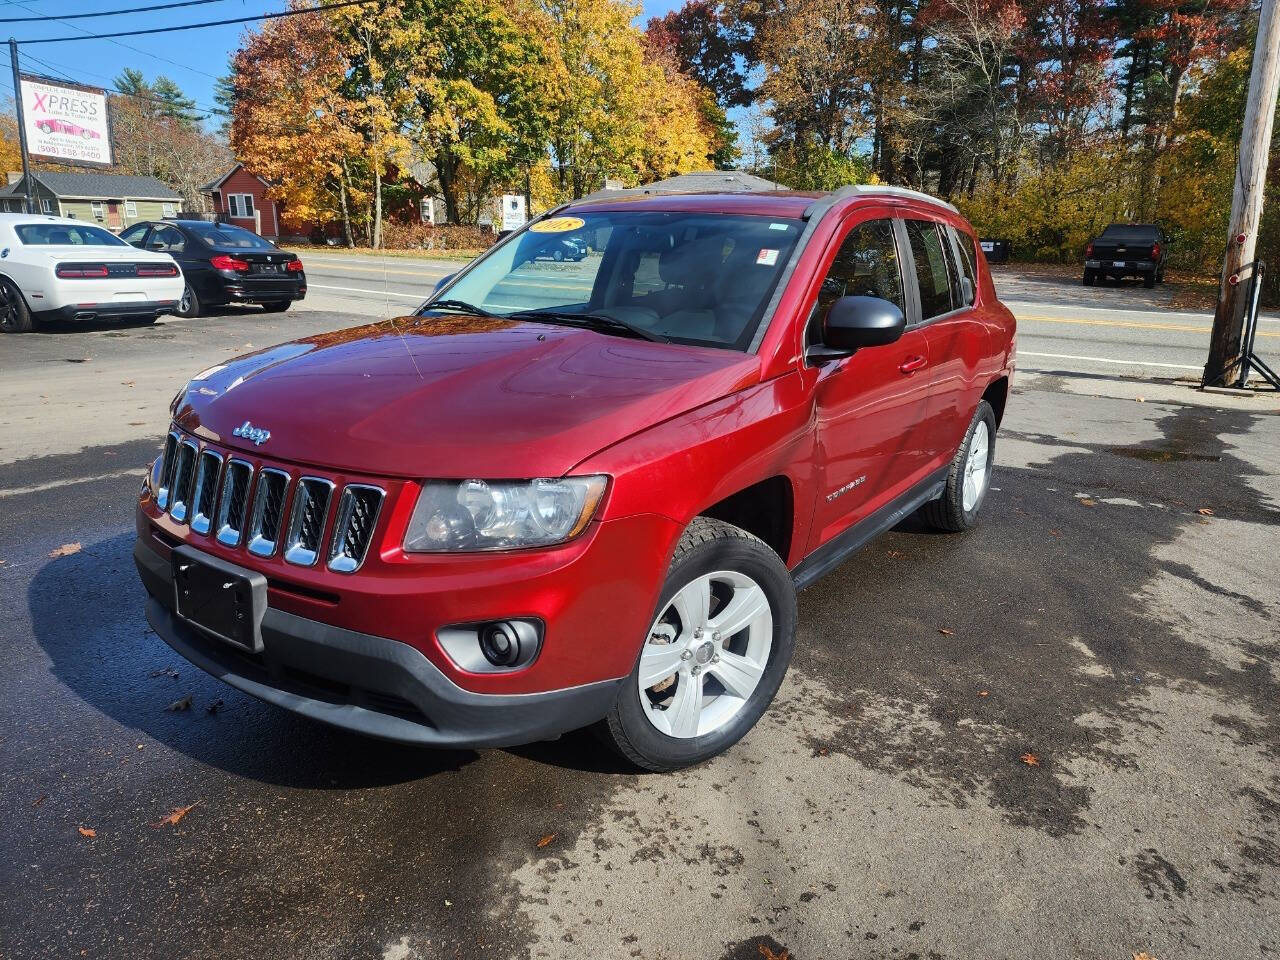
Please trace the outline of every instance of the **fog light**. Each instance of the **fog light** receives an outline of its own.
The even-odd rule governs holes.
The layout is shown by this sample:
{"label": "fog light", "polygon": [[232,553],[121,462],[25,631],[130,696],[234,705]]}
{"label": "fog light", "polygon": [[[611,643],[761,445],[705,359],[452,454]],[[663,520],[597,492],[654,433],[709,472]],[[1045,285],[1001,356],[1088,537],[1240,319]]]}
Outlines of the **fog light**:
{"label": "fog light", "polygon": [[502,667],[514,665],[520,658],[520,640],[513,625],[502,622],[487,625],[481,629],[480,638],[481,651],[491,664]]}

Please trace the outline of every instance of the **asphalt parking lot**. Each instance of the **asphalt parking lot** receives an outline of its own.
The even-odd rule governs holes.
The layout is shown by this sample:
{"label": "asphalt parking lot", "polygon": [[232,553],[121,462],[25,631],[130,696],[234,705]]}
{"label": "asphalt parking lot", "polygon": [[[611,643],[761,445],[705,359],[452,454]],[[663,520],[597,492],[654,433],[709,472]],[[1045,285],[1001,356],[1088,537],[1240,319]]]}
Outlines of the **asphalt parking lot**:
{"label": "asphalt parking lot", "polygon": [[[37,334],[0,340],[0,859],[0,957],[618,958],[1115,958],[1256,957],[1280,951],[1280,661],[1275,634],[1280,612],[1280,404],[1268,399],[1205,396],[1171,382],[1116,376],[1132,368],[1063,360],[1025,363],[997,443],[998,473],[979,529],[954,538],[903,525],[801,594],[797,661],[773,709],[740,746],[705,766],[673,775],[639,775],[615,762],[587,733],[515,750],[439,754],[363,740],[291,716],[224,687],[178,657],[146,627],[132,557],[132,504],[143,465],[156,454],[170,396],[194,371],[252,347],[352,323],[317,297],[306,309],[268,318],[248,310],[200,321]],[[1098,326],[1089,356],[1142,347],[1137,328]],[[1042,297],[1028,315],[1089,315]]]}

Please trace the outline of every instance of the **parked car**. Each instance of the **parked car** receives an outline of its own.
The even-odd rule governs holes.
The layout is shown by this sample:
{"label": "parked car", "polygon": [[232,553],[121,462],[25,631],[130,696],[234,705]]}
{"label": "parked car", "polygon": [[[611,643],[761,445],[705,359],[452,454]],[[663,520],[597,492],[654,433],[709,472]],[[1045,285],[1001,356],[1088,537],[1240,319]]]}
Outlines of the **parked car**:
{"label": "parked car", "polygon": [[52,216],[0,212],[0,332],[15,333],[30,331],[38,323],[56,320],[85,320],[108,317],[134,318],[148,322],[176,309],[184,283],[179,267],[169,255],[135,250],[105,229],[76,220]]}
{"label": "parked car", "polygon": [[46,134],[57,133],[64,133],[84,139],[101,139],[101,134],[97,131],[82,127],[76,124],[53,118],[46,118],[37,122],[36,127]]}
{"label": "parked car", "polygon": [[259,304],[268,312],[285,311],[294,301],[305,298],[307,286],[303,264],[295,254],[285,251],[253,232],[237,226],[200,220],[167,220],[137,223],[123,232],[121,238],[136,247],[170,254],[181,266],[187,281],[175,313],[182,317],[193,318],[214,307],[236,303]]}
{"label": "parked car", "polygon": [[[839,565],[851,552],[912,514],[939,531],[974,527],[990,487],[995,442],[1014,368],[1014,316],[999,302],[971,228],[951,206],[910,190],[853,186],[833,193],[693,194],[579,202],[522,228],[447,281],[412,317],[317,335],[226,361],[196,375],[173,400],[171,430],[140,491],[135,556],[152,628],[182,656],[245,692],[322,721],[377,737],[445,748],[520,744],[596,723],[619,752],[639,766],[662,771],[705,760],[742,738],[769,706],[793,657],[798,590]],[[608,239],[585,287],[520,269],[555,235],[588,226]]]}
{"label": "parked car", "polygon": [[549,238],[531,259],[542,260],[581,262],[588,254],[588,246],[584,238],[572,237]]}
{"label": "parked car", "polygon": [[1083,285],[1092,286],[1100,279],[1136,276],[1142,278],[1145,287],[1150,288],[1163,281],[1169,243],[1162,229],[1154,224],[1117,224],[1110,224],[1102,234],[1086,246]]}

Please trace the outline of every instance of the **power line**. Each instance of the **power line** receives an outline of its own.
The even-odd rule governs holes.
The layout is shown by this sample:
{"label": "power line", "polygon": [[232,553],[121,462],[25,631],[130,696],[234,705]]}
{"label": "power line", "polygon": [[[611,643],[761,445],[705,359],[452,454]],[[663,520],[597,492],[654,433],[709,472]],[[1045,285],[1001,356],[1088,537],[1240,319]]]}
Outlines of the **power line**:
{"label": "power line", "polygon": [[380,2],[380,0],[343,0],[343,2],[330,4],[320,7],[285,11],[260,15],[148,29],[99,34],[87,34],[82,37],[55,37],[21,41],[21,45],[39,44],[148,35],[167,33],[214,26],[230,25],[276,19]]}
{"label": "power line", "polygon": [[[20,53],[21,57],[40,68],[51,71],[48,78],[79,86],[79,82],[59,72],[60,68],[52,64],[25,53]],[[103,89],[111,93],[139,100],[155,103],[173,108],[180,106],[162,98],[123,90],[111,85],[104,85]],[[198,115],[187,113],[192,120],[201,120],[215,114],[216,110],[193,100],[189,100],[193,107],[201,111]],[[105,80],[101,75],[91,74]]]}
{"label": "power line", "polygon": [[99,12],[68,14],[63,16],[43,15],[24,17],[0,18],[0,23],[19,23],[43,21],[59,21],[64,22],[76,19],[96,18],[143,12],[147,12],[199,5],[215,2],[221,2],[221,0],[181,0],[177,2]]}
{"label": "power line", "polygon": [[[125,49],[177,67],[188,72],[200,75],[217,81],[216,76],[193,67],[150,52],[126,43],[111,38],[108,42]],[[7,1],[31,13],[40,13],[18,0],[9,0]],[[87,30],[77,24],[61,20],[82,33],[89,34]]]}

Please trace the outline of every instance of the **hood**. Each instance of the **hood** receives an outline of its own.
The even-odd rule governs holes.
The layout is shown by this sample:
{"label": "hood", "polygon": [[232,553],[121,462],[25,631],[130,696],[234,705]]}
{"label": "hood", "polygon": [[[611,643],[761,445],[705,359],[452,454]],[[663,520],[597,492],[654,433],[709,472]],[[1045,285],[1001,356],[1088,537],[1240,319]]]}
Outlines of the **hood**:
{"label": "hood", "polygon": [[[325,467],[337,471],[399,477],[511,479],[562,475],[588,456],[636,432],[728,394],[757,380],[758,358],[734,351],[626,339],[580,329],[486,318],[439,316],[402,318],[302,339],[254,353],[204,371],[188,384],[175,410],[178,425],[211,441],[270,459]],[[271,435],[259,446],[232,433],[246,422]]]}

